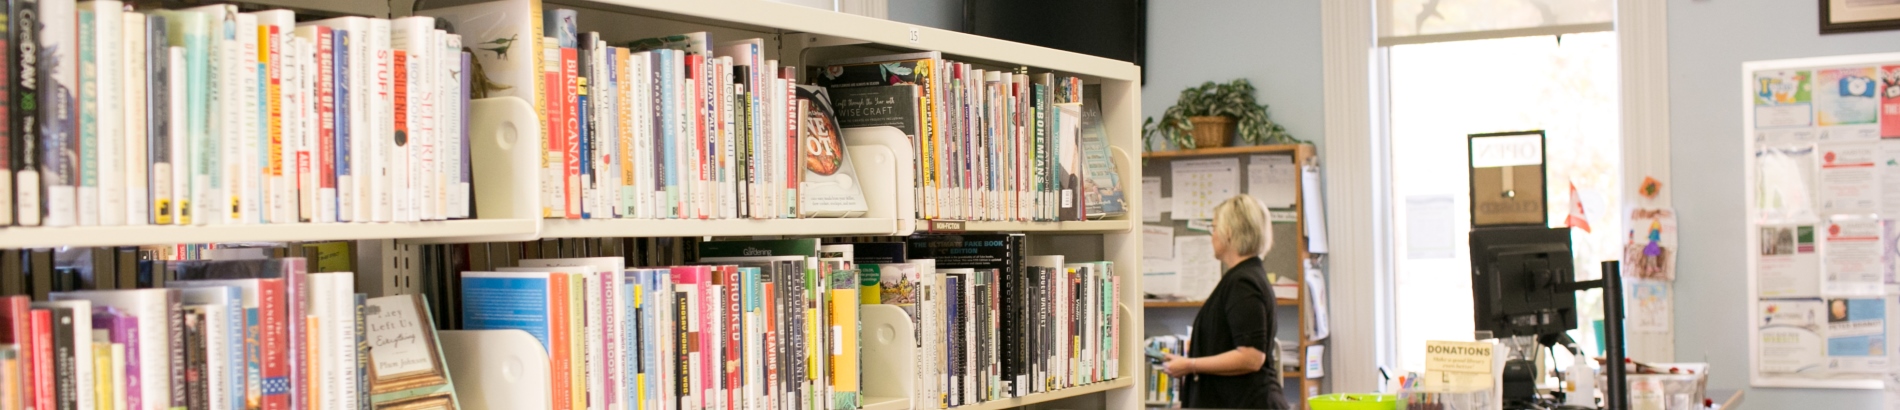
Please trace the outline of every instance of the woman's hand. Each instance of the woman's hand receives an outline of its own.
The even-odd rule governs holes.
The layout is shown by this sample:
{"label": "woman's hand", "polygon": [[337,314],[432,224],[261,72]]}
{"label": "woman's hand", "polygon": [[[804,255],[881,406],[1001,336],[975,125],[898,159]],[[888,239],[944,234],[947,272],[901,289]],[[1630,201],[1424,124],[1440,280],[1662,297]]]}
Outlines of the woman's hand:
{"label": "woman's hand", "polygon": [[1163,364],[1164,372],[1174,377],[1183,377],[1194,373],[1193,366],[1193,359],[1172,354],[1166,354]]}

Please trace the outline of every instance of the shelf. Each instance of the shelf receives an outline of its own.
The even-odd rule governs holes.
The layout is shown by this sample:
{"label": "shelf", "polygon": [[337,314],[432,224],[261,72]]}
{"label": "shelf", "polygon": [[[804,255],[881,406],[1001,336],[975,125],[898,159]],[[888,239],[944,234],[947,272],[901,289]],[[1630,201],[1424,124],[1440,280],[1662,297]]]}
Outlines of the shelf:
{"label": "shelf", "polygon": [[1134,64],[1110,59],[905,23],[784,3],[753,0],[703,0],[689,1],[667,0],[556,0],[544,7],[551,10],[558,4],[601,6],[621,6],[610,11],[761,32],[786,34],[789,43],[793,33],[814,36],[853,40],[906,49],[940,51],[946,55],[1005,63],[1009,66],[1026,66],[1125,81],[1140,81],[1140,70]]}
{"label": "shelf", "polygon": [[910,407],[909,399],[905,398],[885,397],[875,397],[865,396],[860,410],[908,410]]}
{"label": "shelf", "polygon": [[547,238],[598,237],[662,237],[685,236],[776,236],[781,235],[812,236],[889,235],[896,231],[896,220],[891,218],[811,218],[807,219],[776,219],[762,220],[740,219],[701,220],[687,219],[619,219],[575,220],[553,219],[543,221],[539,237]]}
{"label": "shelf", "polygon": [[[1036,233],[1119,233],[1128,232],[1132,225],[1129,220],[1110,220],[1047,222],[985,221],[919,221],[919,231],[942,232],[1013,232]],[[961,224],[961,229],[956,229],[956,224]]]}
{"label": "shelf", "polygon": [[1134,377],[1124,377],[1116,380],[1100,383],[1069,388],[1050,392],[1036,394],[1015,398],[986,402],[972,405],[952,407],[956,410],[994,410],[1007,409],[1083,395],[1130,387],[1134,381]]}
{"label": "shelf", "polygon": [[395,223],[264,224],[249,225],[68,227],[23,227],[0,230],[0,249],[24,248],[164,245],[186,243],[274,242],[376,239],[410,239],[425,242],[465,239],[514,237],[531,238],[537,230],[540,221],[532,219],[473,219],[467,220]]}
{"label": "shelf", "polygon": [[[1205,301],[1148,301],[1143,304],[1143,308],[1197,308],[1203,305]],[[1281,306],[1296,306],[1300,303],[1298,299],[1276,299],[1276,305]]]}
{"label": "shelf", "polygon": [[1165,158],[1244,154],[1291,153],[1298,153],[1302,148],[1311,149],[1311,146],[1300,144],[1280,144],[1274,145],[1242,146],[1198,149],[1144,152],[1141,158]]}

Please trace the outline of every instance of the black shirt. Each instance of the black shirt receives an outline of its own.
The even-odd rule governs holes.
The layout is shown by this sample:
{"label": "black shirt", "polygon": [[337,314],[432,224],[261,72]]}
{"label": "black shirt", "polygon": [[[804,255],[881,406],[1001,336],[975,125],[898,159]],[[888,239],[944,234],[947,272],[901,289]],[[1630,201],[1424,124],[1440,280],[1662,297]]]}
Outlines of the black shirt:
{"label": "black shirt", "polygon": [[[1275,297],[1259,258],[1250,258],[1229,269],[1200,309],[1193,323],[1188,356],[1197,358],[1218,355],[1243,346],[1255,349],[1271,358],[1277,355],[1270,344],[1276,333],[1273,313]],[[1259,370],[1248,374],[1233,376],[1198,374],[1188,376],[1183,386],[1183,406],[1189,408],[1266,409],[1287,409],[1289,405],[1284,396],[1279,364],[1270,359]]]}

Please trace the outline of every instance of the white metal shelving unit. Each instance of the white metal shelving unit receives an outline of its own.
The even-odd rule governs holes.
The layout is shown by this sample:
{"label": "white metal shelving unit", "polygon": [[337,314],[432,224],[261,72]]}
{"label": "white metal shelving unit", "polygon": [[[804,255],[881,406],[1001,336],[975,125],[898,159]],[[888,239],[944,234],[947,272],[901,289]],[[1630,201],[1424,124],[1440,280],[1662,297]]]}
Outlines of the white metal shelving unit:
{"label": "white metal shelving unit", "polygon": [[[1139,152],[1140,68],[1130,63],[933,28],[761,0],[546,0],[542,9],[569,8],[579,11],[582,31],[600,31],[610,43],[694,31],[709,31],[718,40],[765,38],[767,58],[800,67],[834,57],[937,50],[949,59],[993,69],[1029,68],[1033,72],[1052,71],[1100,86],[1103,114],[1126,199],[1126,218],[1075,222],[964,222],[964,232],[1022,232],[1030,235],[1029,250],[1032,254],[1063,254],[1071,260],[1111,260],[1122,285],[1119,297],[1122,312],[1119,380],[957,408],[979,410],[1002,409],[1056,401],[1075,407],[1141,409],[1145,363],[1140,342],[1143,323],[1139,285],[1139,242],[1129,218],[1141,214],[1140,162],[1131,160],[1130,152]],[[477,219],[438,222],[190,226],[22,228],[0,229],[0,248],[26,248],[280,241],[391,240],[413,243],[447,243],[533,240],[538,238],[749,236],[856,236],[901,235],[928,230],[929,222],[915,220],[911,181],[896,170],[912,167],[908,147],[854,146],[850,148],[873,210],[861,218],[781,220],[554,220],[540,219],[533,152],[511,148],[539,146],[533,111],[517,99],[472,102],[472,149],[476,162]],[[866,397],[864,409],[907,409],[913,406],[904,398]],[[391,2],[389,6],[360,12],[381,17],[409,16],[405,2]],[[477,2],[469,0],[433,0],[424,7],[434,8]],[[383,271],[382,276],[401,275],[405,272]]]}

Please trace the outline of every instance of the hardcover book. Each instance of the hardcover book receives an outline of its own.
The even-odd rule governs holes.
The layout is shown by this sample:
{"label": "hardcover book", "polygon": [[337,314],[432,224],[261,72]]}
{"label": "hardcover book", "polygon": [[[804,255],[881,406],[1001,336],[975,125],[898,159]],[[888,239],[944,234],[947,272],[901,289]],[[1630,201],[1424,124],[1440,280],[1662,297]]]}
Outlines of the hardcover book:
{"label": "hardcover book", "polygon": [[459,408],[452,380],[436,337],[436,328],[425,295],[398,295],[367,299],[364,313],[369,341],[369,368],[370,396],[373,409],[406,409],[425,408],[453,410]]}

